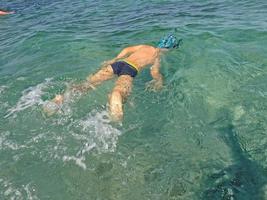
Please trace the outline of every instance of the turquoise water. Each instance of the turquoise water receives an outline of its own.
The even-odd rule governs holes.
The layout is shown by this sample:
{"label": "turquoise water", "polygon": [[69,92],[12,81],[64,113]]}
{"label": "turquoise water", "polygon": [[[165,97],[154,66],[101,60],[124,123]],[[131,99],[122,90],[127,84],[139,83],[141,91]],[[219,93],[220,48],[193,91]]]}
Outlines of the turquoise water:
{"label": "turquoise water", "polygon": [[[0,17],[0,199],[41,199],[136,200],[167,200],[171,199],[196,200],[236,199],[241,200],[250,200],[267,199],[267,56],[267,4],[265,0],[223,1],[217,0],[189,1],[170,0],[136,1],[57,1],[15,1],[1,0],[0,8],[14,10],[17,14]],[[63,91],[70,83],[82,81],[87,75],[96,71],[102,61],[112,58],[125,46],[143,43],[155,45],[159,38],[170,31],[174,32],[178,38],[183,38],[183,43],[180,49],[169,52],[162,59],[161,71],[164,76],[164,88],[158,93],[145,91],[145,83],[151,80],[148,68],[135,78],[133,90],[125,105],[125,117],[122,125],[111,124],[108,118],[106,110],[107,95],[113,87],[114,80],[105,83],[96,90],[88,93],[78,100],[72,100],[64,106],[62,112],[52,117],[45,116],[42,112],[42,104],[56,94]]]}

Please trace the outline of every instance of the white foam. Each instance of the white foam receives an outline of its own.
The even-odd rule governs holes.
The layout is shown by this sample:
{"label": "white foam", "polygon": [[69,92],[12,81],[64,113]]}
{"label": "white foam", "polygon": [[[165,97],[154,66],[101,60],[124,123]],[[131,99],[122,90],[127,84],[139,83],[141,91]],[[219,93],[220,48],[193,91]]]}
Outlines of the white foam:
{"label": "white foam", "polygon": [[0,135],[0,150],[5,149],[17,150],[19,149],[27,147],[24,145],[19,145],[16,143],[8,139],[8,137],[10,134],[10,132],[8,131],[4,132],[1,132]]}
{"label": "white foam", "polygon": [[6,118],[12,115],[17,112],[19,112],[35,105],[41,105],[45,102],[41,99],[41,97],[43,94],[43,89],[47,88],[50,84],[52,79],[50,78],[44,80],[46,81],[35,86],[31,87],[28,88],[23,91],[22,90],[22,95],[15,106],[9,109],[8,110],[6,116],[5,114],[5,118]]}
{"label": "white foam", "polygon": [[22,81],[26,80],[26,77],[19,77],[15,80]]}
{"label": "white foam", "polygon": [[79,166],[85,170],[87,167],[85,163],[84,164],[85,158],[84,154],[87,152],[91,151],[92,149],[96,147],[96,144],[94,143],[91,145],[86,144],[86,146],[80,153],[80,151],[75,155],[77,156],[63,156],[63,161],[73,161],[71,160],[75,161],[75,164]]}
{"label": "white foam", "polygon": [[96,147],[99,152],[111,152],[115,151],[116,146],[119,134],[121,136],[121,132],[110,124],[110,122],[107,111],[98,112],[92,111],[89,115],[85,120],[81,120],[79,124],[81,125],[82,129],[82,131],[87,133],[90,137],[90,140],[93,139],[97,145]]}
{"label": "white foam", "polygon": [[78,134],[72,133],[73,137],[78,140],[83,140],[84,144],[76,154],[76,155],[63,155],[63,161],[74,161],[79,166],[84,169],[88,168],[85,163],[86,159],[85,155],[93,150],[98,153],[111,152],[115,151],[119,135],[121,135],[121,132],[110,124],[110,120],[109,120],[107,111],[98,112],[94,110],[83,120],[79,120],[75,126],[79,128],[82,133]]}
{"label": "white foam", "polygon": [[33,187],[29,184],[28,184],[22,188],[25,190],[27,195],[27,199],[31,200],[35,200],[40,199],[34,194],[36,191],[34,187]]}
{"label": "white foam", "polygon": [[1,86],[0,87],[0,93],[1,95],[4,91],[4,90],[8,88],[7,86],[3,85]]}
{"label": "white foam", "polygon": [[[18,143],[14,140],[9,139],[10,132],[7,131],[0,134],[0,149],[7,149],[13,151],[17,151],[26,148],[30,150],[34,150],[44,161],[51,161],[55,159],[59,159],[66,163],[71,162],[85,170],[87,169],[86,163],[88,163],[86,159],[88,155],[95,153],[99,154],[107,152],[114,152],[116,149],[118,139],[121,134],[121,131],[111,125],[107,112],[104,106],[104,110],[100,111],[94,110],[85,117],[77,120],[68,117],[67,120],[68,124],[64,123],[66,129],[68,134],[62,134],[51,132],[43,132],[36,134],[28,140],[23,142],[22,144]],[[9,111],[9,116],[37,104],[42,104],[41,96],[44,88],[48,86],[50,80],[47,80],[46,82],[39,84],[24,91],[22,96],[15,107]],[[48,146],[47,148],[42,150],[33,148],[41,141]],[[17,153],[13,160],[17,160],[21,157]],[[66,116],[55,120],[57,120],[66,118]],[[63,124],[54,123],[55,126]],[[51,138],[55,143],[50,143]],[[49,139],[47,136],[49,133]]]}
{"label": "white foam", "polygon": [[245,113],[245,112],[244,108],[240,105],[238,107],[237,105],[234,109],[234,120],[236,121],[240,119]]}
{"label": "white foam", "polygon": [[0,185],[1,189],[0,192],[0,196],[4,197],[4,199],[12,199],[10,200],[22,199],[37,200],[39,199],[35,193],[36,193],[36,189],[29,183],[25,185],[23,185],[19,187],[15,184],[8,180],[0,179]]}

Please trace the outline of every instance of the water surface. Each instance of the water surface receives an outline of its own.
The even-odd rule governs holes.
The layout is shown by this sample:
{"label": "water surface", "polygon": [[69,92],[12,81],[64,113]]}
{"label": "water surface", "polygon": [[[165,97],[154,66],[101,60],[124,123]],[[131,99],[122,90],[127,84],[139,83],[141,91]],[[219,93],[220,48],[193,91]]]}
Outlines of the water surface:
{"label": "water surface", "polygon": [[[266,151],[267,143],[267,89],[267,2],[262,0],[228,1],[217,1],[205,0],[200,2],[175,0],[131,1],[89,1],[74,2],[69,0],[59,1],[13,1],[1,0],[0,7],[17,11],[14,15],[0,17],[0,195],[0,199],[55,199],[122,200],[149,199],[158,200],[181,199],[185,200],[230,199],[246,200],[267,199],[267,155]],[[45,116],[42,112],[42,104],[56,94],[63,91],[70,83],[82,81],[88,74],[96,71],[102,61],[113,58],[124,47],[137,44],[156,45],[161,36],[172,31],[179,38],[183,38],[183,43],[180,49],[169,52],[162,58],[161,71],[164,76],[164,88],[157,93],[145,91],[145,83],[151,80],[148,68],[135,78],[133,90],[125,105],[125,117],[121,126],[110,123],[106,111],[107,95],[112,89],[115,80],[106,82],[97,89],[66,105],[61,113],[52,117]]]}

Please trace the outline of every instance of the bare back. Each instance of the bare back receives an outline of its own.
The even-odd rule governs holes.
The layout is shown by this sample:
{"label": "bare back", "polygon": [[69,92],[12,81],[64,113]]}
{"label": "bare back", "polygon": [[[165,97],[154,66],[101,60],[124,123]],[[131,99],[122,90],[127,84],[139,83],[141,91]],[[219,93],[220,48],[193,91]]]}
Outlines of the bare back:
{"label": "bare back", "polygon": [[152,46],[146,45],[140,45],[136,46],[130,47],[131,51],[129,52],[131,52],[128,56],[124,58],[125,60],[135,64],[138,69],[140,70],[146,66],[154,63],[156,58],[160,57],[159,56],[159,50],[156,48]]}

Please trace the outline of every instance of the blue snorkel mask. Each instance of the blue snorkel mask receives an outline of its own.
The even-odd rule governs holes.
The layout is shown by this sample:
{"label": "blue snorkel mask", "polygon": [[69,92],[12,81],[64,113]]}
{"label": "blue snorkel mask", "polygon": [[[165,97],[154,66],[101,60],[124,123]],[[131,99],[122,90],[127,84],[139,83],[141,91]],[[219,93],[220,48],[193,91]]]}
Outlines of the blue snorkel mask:
{"label": "blue snorkel mask", "polygon": [[177,39],[174,35],[170,34],[162,38],[159,42],[157,47],[160,48],[164,48],[168,49],[173,48],[179,48],[180,45],[182,41],[182,39],[177,40]]}

